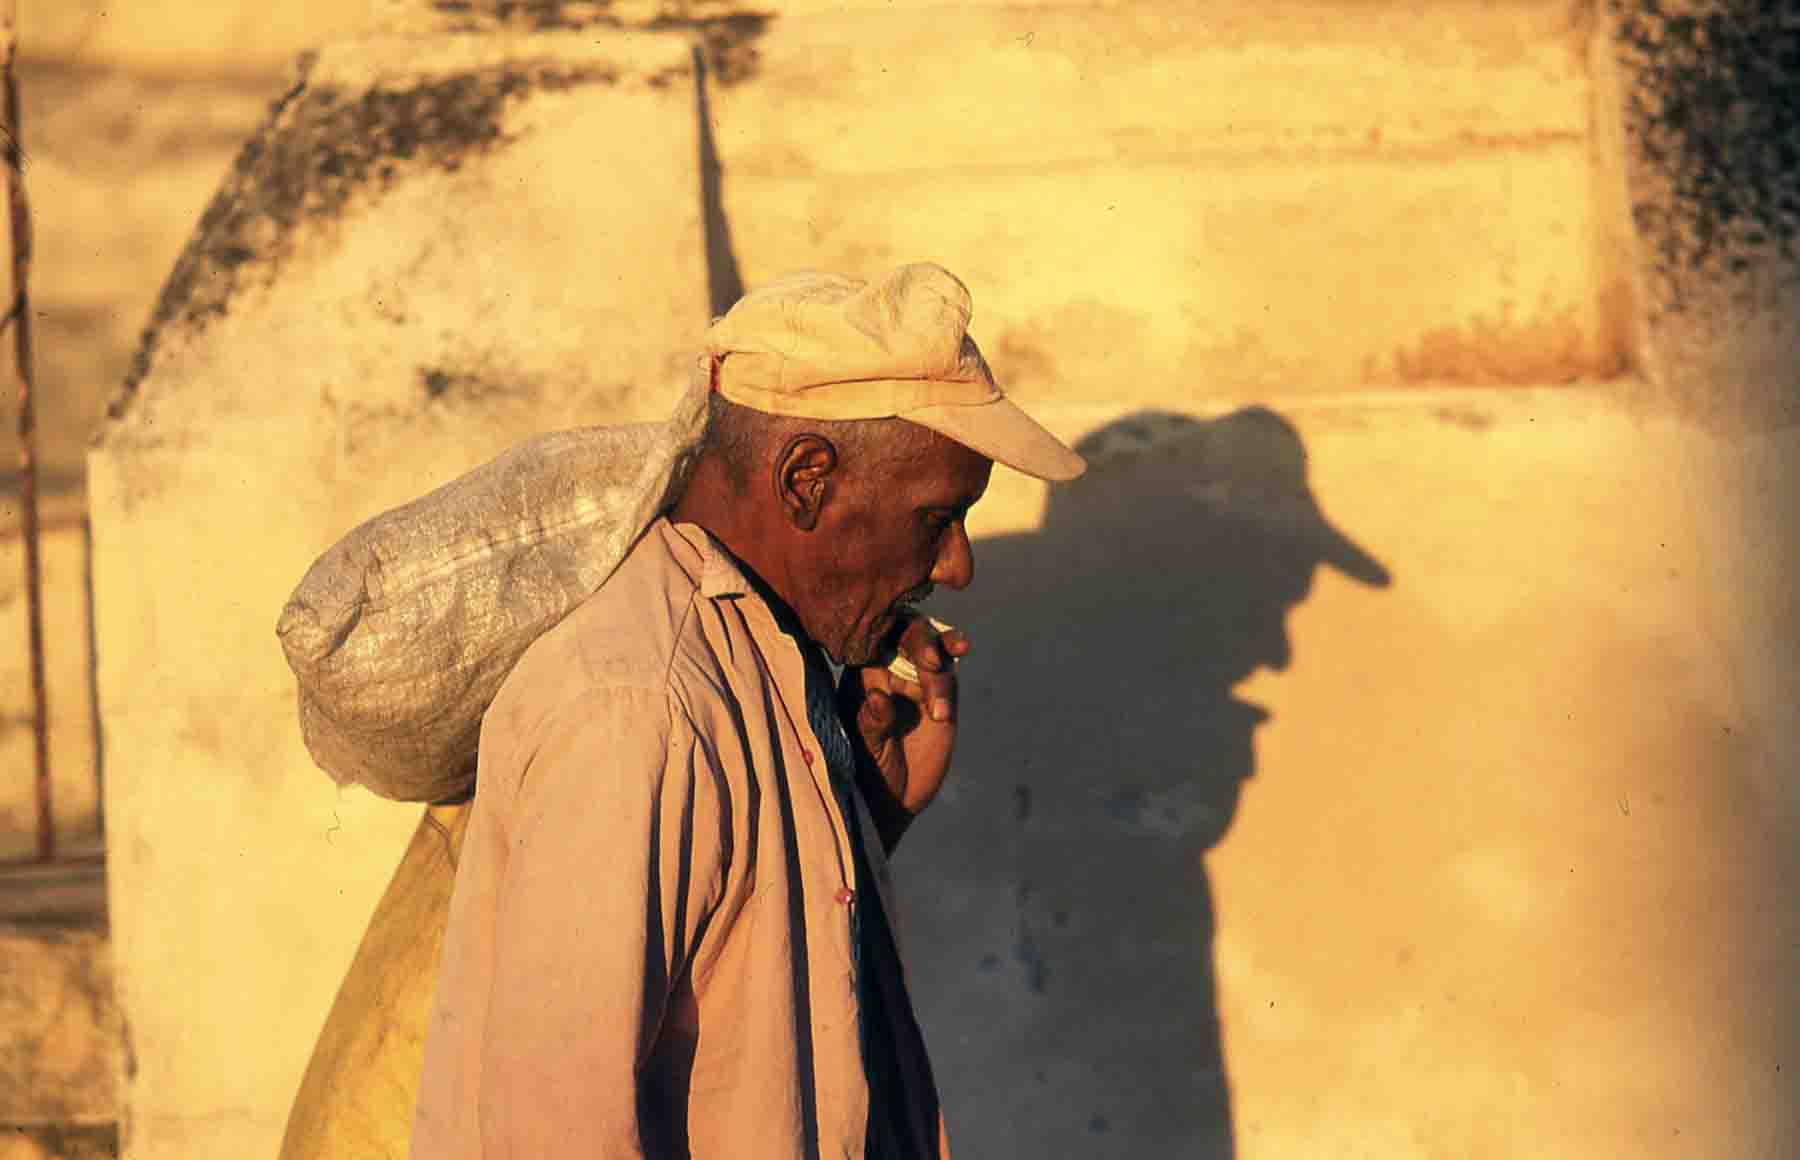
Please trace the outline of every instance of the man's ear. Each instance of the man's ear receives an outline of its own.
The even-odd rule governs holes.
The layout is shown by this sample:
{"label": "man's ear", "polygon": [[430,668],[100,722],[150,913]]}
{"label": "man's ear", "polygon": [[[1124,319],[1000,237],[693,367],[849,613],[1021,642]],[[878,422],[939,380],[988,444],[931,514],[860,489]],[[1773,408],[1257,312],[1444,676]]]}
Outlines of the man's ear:
{"label": "man's ear", "polygon": [[822,436],[815,434],[801,434],[789,439],[776,459],[772,481],[775,488],[777,502],[790,524],[799,530],[809,532],[817,526],[820,514],[831,497],[834,482],[831,478],[838,466],[838,454],[833,444]]}

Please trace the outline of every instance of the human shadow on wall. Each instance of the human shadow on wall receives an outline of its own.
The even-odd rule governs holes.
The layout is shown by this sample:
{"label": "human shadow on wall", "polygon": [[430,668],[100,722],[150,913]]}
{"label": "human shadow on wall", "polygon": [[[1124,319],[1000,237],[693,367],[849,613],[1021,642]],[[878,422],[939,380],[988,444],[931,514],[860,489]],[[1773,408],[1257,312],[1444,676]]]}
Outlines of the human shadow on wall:
{"label": "human shadow on wall", "polygon": [[1387,569],[1327,523],[1307,487],[1304,449],[1295,428],[1270,410],[1252,407],[1211,421],[1152,411],[1118,421],[1077,444],[1091,465],[1083,479],[1054,489],[1040,532],[978,541],[974,585],[933,600],[933,611],[971,631],[957,763],[941,803],[899,856],[908,904],[903,916],[915,993],[931,1045],[956,1153],[991,1157],[1233,1157],[1234,1134],[1214,982],[1215,910],[1203,856],[1228,833],[1244,783],[1256,772],[1254,732],[1268,714],[1234,695],[1233,687],[1260,668],[1285,669],[1293,659],[1285,618],[1307,595],[1321,563],[1369,585],[1387,585]]}

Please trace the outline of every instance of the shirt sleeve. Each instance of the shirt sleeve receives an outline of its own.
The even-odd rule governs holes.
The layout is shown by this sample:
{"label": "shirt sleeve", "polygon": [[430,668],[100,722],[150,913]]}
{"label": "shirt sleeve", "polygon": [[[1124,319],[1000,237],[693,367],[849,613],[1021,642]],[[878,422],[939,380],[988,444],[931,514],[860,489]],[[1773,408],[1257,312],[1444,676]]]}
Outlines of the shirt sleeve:
{"label": "shirt sleeve", "polygon": [[479,1111],[485,1156],[521,1160],[642,1157],[646,1146],[638,1109],[638,1073],[655,1042],[674,982],[680,978],[719,894],[729,850],[719,777],[684,713],[661,690],[611,689],[585,695],[547,723],[517,791],[497,906],[495,964],[482,1058]]}

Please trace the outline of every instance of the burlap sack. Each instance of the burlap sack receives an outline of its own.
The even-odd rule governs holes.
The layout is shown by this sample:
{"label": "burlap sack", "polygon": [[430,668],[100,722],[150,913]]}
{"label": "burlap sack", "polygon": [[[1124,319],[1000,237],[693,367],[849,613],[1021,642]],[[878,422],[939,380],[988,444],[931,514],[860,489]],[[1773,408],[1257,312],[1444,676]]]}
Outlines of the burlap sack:
{"label": "burlap sack", "polygon": [[471,805],[429,807],[378,906],[328,1016],[290,1112],[278,1160],[407,1160],[413,1117],[422,1070],[424,1042],[455,871]]}
{"label": "burlap sack", "polygon": [[524,650],[605,581],[655,515],[673,500],[705,427],[705,383],[696,381],[664,423],[571,430],[538,436],[418,500],[373,518],[353,530],[314,562],[283,610],[276,631],[298,683],[299,711],[304,740],[315,761],[339,783],[356,783],[394,801],[458,801],[472,790],[480,717]]}

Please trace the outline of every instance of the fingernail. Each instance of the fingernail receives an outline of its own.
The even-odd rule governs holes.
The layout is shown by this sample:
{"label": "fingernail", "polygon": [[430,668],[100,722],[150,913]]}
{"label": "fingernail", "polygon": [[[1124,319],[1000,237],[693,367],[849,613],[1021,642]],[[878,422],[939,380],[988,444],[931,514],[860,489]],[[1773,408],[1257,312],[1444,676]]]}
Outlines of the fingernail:
{"label": "fingernail", "polygon": [[948,701],[940,698],[932,700],[930,708],[931,717],[935,721],[941,722],[949,720],[951,707]]}

